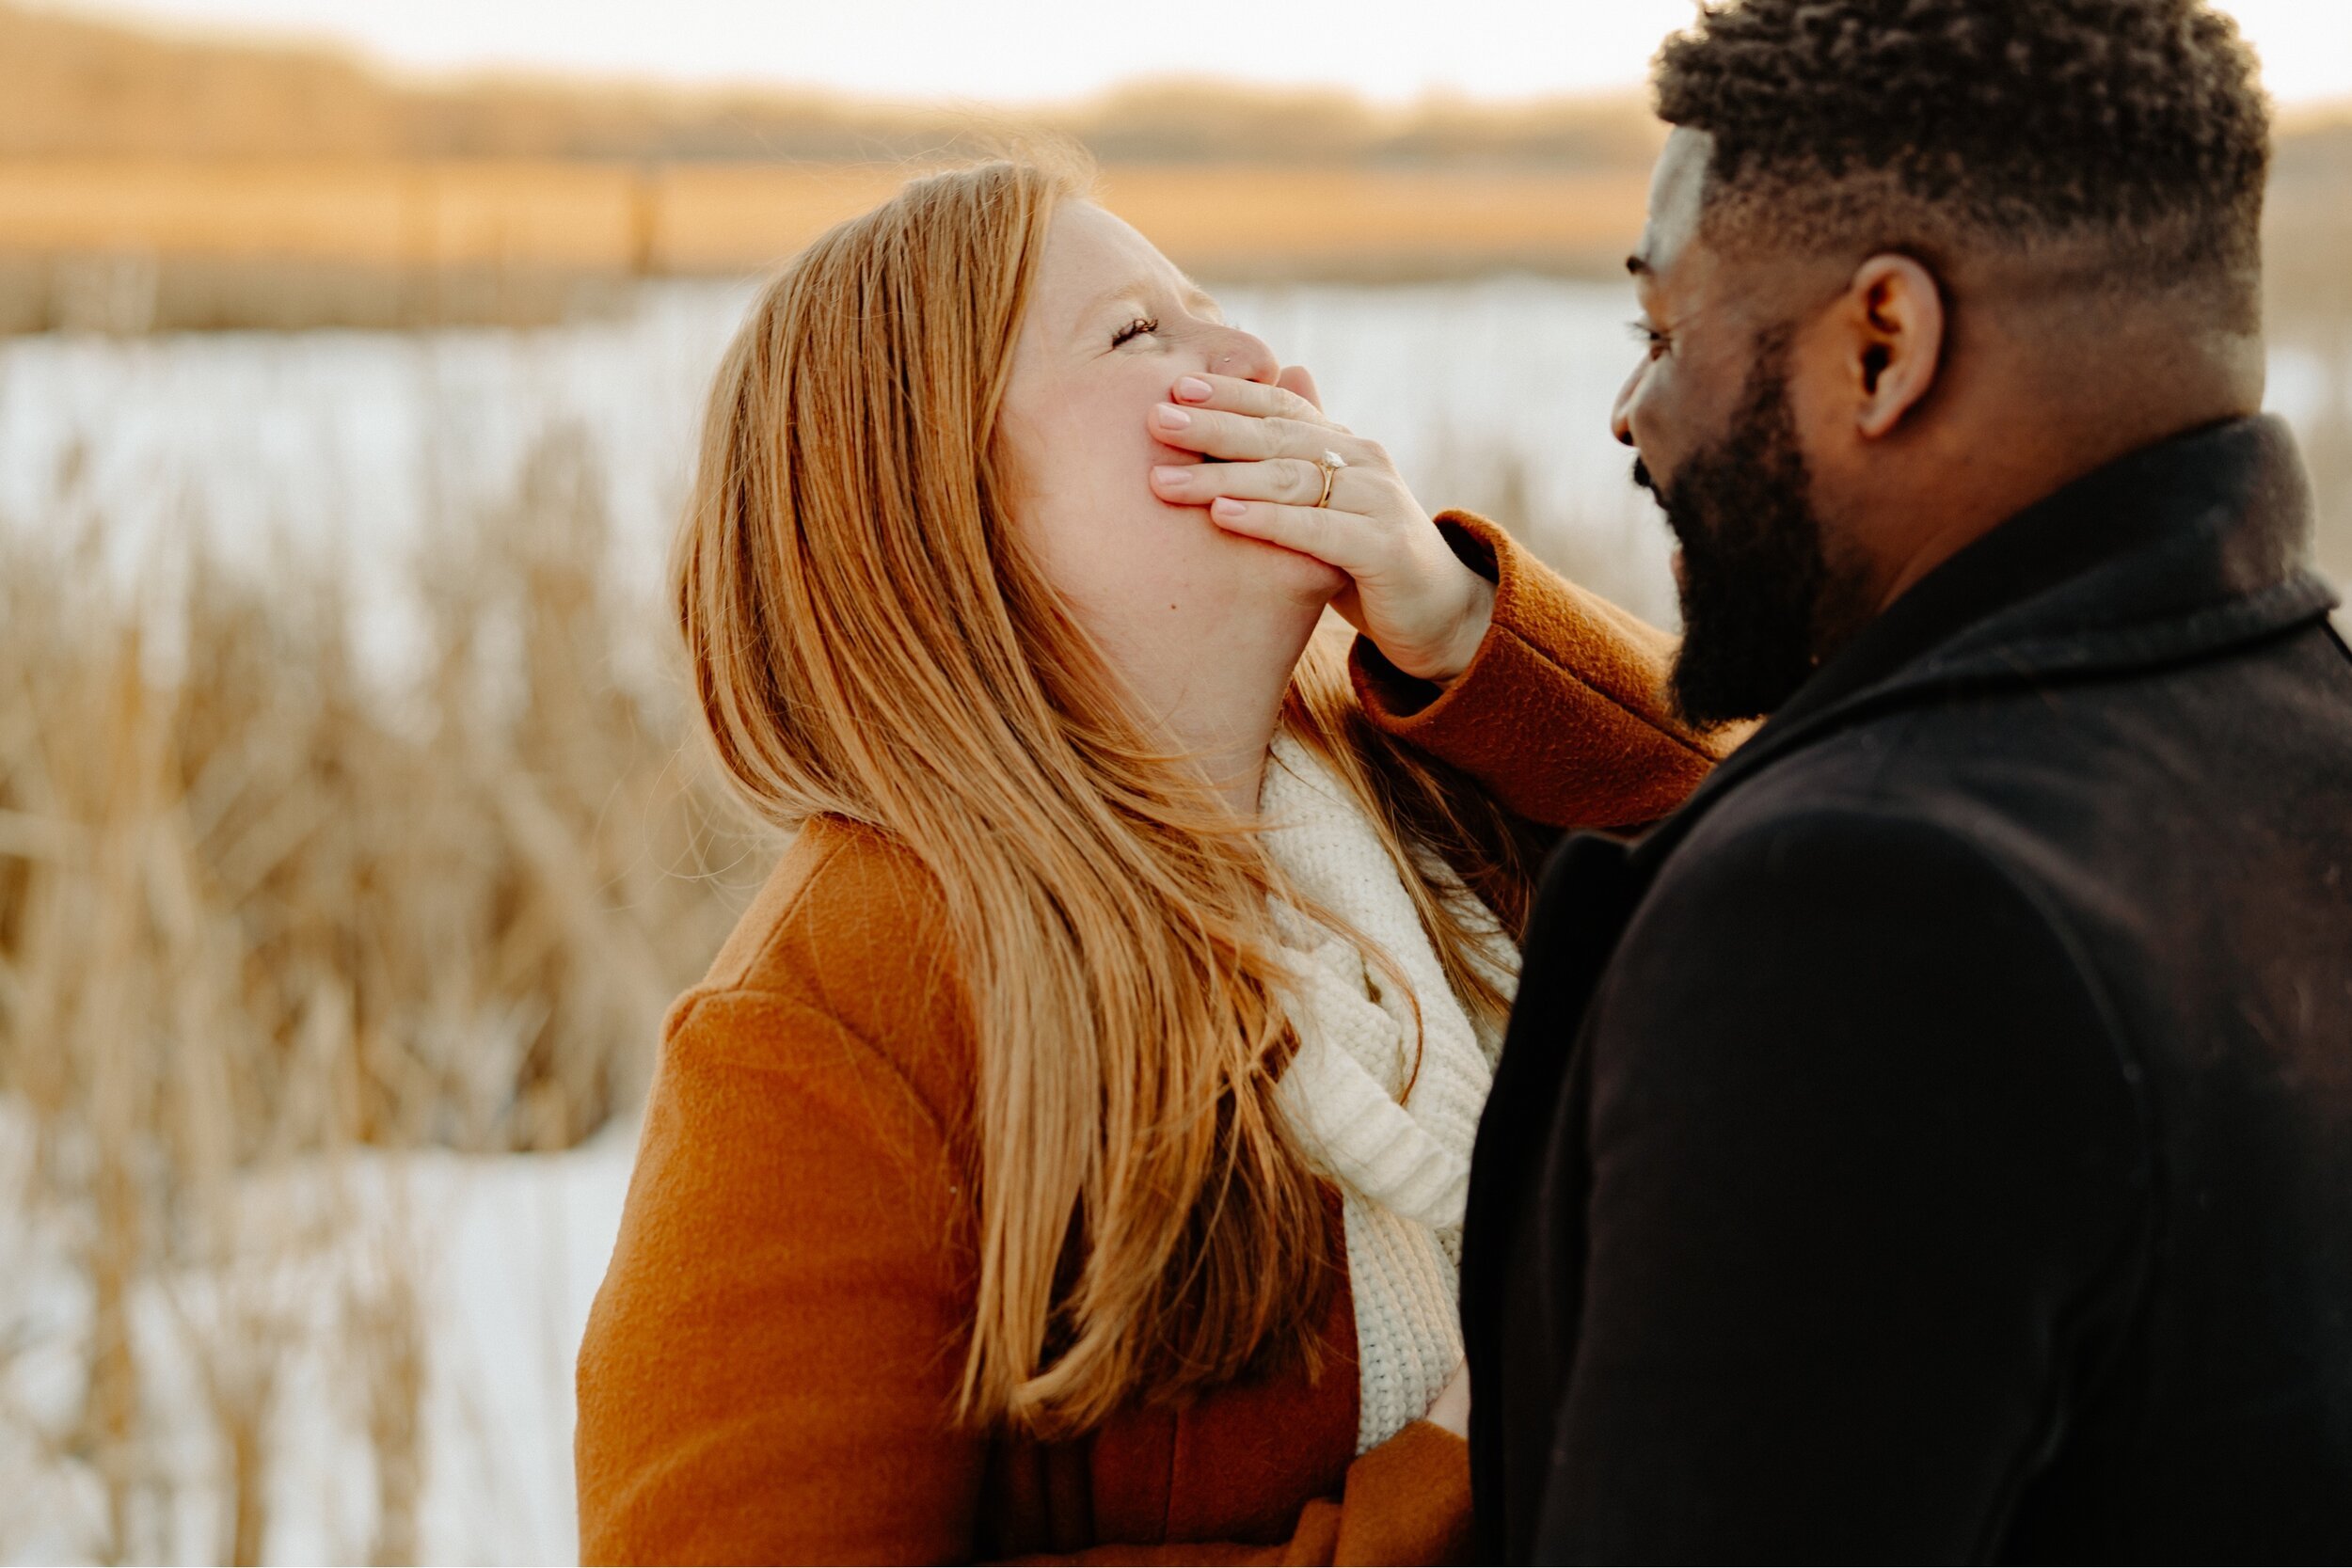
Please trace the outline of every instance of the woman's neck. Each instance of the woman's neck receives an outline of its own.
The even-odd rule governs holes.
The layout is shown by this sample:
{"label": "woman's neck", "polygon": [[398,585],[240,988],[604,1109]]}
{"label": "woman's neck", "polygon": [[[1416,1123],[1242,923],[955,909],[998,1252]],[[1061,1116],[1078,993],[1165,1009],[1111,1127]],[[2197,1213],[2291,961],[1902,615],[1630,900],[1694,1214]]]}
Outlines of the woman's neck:
{"label": "woman's neck", "polygon": [[1291,613],[1260,615],[1245,625],[1227,625],[1209,637],[1126,636],[1107,649],[1115,667],[1138,699],[1147,731],[1204,769],[1214,789],[1241,816],[1256,814],[1269,751],[1294,673],[1321,614],[1321,606],[1289,607]]}
{"label": "woman's neck", "polygon": [[1285,669],[1281,684],[1274,688],[1269,700],[1245,713],[1237,710],[1228,715],[1200,715],[1190,734],[1171,728],[1171,736],[1183,754],[1196,759],[1208,774],[1213,789],[1239,817],[1256,815],[1274,735],[1279,727],[1281,705],[1291,673]]}

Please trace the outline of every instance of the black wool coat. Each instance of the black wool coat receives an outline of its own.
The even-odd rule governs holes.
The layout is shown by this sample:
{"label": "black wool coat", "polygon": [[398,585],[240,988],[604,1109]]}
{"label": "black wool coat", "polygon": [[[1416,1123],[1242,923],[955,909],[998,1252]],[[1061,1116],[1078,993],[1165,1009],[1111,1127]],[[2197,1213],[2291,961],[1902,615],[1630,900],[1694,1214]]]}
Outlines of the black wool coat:
{"label": "black wool coat", "polygon": [[2352,1560],[2352,657],[2326,617],[2334,596],[2307,565],[2311,503],[2290,436],[2268,417],[2212,426],[2128,456],[2024,512],[1922,580],[1812,679],[1670,819],[1635,843],[1581,835],[1553,857],[1529,936],[1522,990],[1473,1163],[1463,1280],[1478,1522],[1485,1560]]}

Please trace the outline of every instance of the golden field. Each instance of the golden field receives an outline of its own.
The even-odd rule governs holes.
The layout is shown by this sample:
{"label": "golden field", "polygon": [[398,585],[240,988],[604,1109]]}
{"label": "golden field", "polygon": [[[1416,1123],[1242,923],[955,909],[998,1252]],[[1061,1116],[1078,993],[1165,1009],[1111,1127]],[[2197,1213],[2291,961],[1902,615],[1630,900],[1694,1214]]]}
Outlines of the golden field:
{"label": "golden field", "polygon": [[[612,303],[616,288],[642,277],[759,275],[833,224],[874,205],[927,163],[633,163],[564,160],[211,159],[72,156],[0,161],[0,332],[61,326],[102,329],[544,322]],[[1380,281],[1470,277],[1513,270],[1568,277],[1613,277],[1643,224],[1645,168],[1113,164],[1101,169],[1101,198],[1196,276],[1221,280],[1280,278]],[[2273,315],[2298,330],[2352,317],[2352,130],[2332,124],[2283,143],[2267,230]]]}
{"label": "golden field", "polygon": [[1313,277],[1368,280],[1472,276],[1505,268],[1573,275],[1614,268],[1639,227],[1647,164],[1663,133],[1630,96],[1494,106],[1439,101],[1382,110],[1340,95],[1264,92],[1198,83],[1142,84],[1089,103],[1014,114],[850,101],[809,92],[691,92],[525,79],[403,82],[331,51],[173,37],[0,3],[0,331],[547,322],[613,306],[617,285],[644,277],[738,275],[767,270],[832,223],[872,205],[911,173],[1039,135],[1086,147],[1103,166],[1104,199],[1195,273],[1222,278]]}
{"label": "golden field", "polygon": [[[646,166],[569,161],[210,160],[54,158],[0,163],[0,250],[22,254],[143,253],[189,258],[339,262],[416,270],[496,265],[643,276],[745,272],[773,264],[832,224],[880,202],[920,164],[694,164]],[[1104,171],[1104,199],[1173,254],[1206,271],[1283,262],[1347,271],[1359,257],[1380,257],[1397,268],[1477,269],[1499,262],[1585,265],[1618,257],[1640,224],[1646,179],[1642,171],[1123,166]]]}
{"label": "golden field", "polygon": [[[1184,81],[1136,84],[1089,103],[1019,112],[863,102],[806,91],[700,91],[500,77],[437,82],[400,80],[331,50],[157,34],[0,2],[0,330],[544,322],[612,305],[617,284],[650,276],[737,276],[765,271],[831,223],[873,204],[911,173],[1038,135],[1087,148],[1102,165],[1104,199],[1195,274],[1226,281],[1274,277],[1378,280],[1473,277],[1509,269],[1561,276],[1612,276],[1640,228],[1648,165],[1664,134],[1637,95],[1494,105],[1440,100],[1385,109],[1335,93],[1281,93]],[[2351,315],[2352,112],[2304,111],[2282,122],[2270,224],[2274,303],[2296,323]]]}
{"label": "golden field", "polygon": [[[615,287],[644,277],[747,275],[768,271],[832,224],[871,207],[924,166],[919,163],[644,165],[570,161],[57,158],[0,162],[0,330],[363,325],[546,322],[611,301]],[[1308,277],[1366,281],[1470,276],[1506,269],[1584,276],[1614,271],[1640,228],[1646,185],[1643,170],[1134,165],[1103,169],[1102,198],[1198,276],[1217,278]]]}

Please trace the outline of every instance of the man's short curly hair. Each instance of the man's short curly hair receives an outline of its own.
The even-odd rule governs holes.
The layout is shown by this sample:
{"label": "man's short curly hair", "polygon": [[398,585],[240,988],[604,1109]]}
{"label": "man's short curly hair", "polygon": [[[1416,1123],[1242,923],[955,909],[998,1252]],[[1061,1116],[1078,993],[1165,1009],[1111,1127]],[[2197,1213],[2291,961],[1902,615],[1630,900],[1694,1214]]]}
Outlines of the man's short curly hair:
{"label": "man's short curly hair", "polygon": [[2253,56],[2232,20],[2198,0],[1715,0],[1691,31],[1672,38],[1659,54],[1654,80],[1661,118],[1713,135],[1704,196],[1705,223],[1744,231],[1759,222],[1785,244],[1901,244],[1907,228],[1925,227],[1924,241],[2023,247],[2054,241],[2109,252],[2132,283],[2177,283],[2183,272],[2249,280],[2258,272],[2260,211],[2269,155],[2269,116]]}

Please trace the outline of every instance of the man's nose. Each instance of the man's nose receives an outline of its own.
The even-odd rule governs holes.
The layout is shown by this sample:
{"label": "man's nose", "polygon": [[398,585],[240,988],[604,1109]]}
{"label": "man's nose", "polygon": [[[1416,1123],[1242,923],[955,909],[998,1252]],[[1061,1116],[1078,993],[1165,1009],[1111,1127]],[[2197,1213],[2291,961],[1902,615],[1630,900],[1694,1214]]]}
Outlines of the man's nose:
{"label": "man's nose", "polygon": [[1613,404],[1610,426],[1614,436],[1621,444],[1630,447],[1638,446],[1630,422],[1632,408],[1642,378],[1642,369],[1637,367],[1620,387]]}

